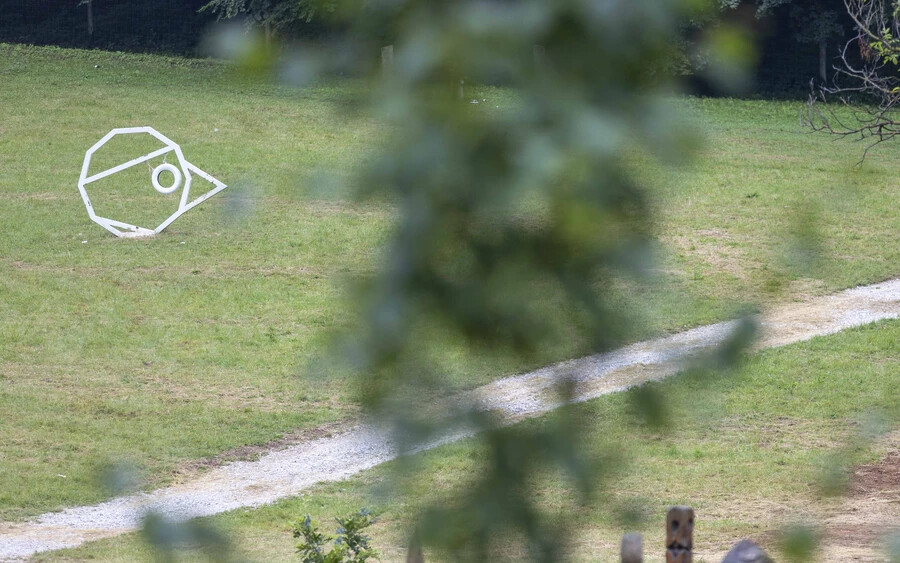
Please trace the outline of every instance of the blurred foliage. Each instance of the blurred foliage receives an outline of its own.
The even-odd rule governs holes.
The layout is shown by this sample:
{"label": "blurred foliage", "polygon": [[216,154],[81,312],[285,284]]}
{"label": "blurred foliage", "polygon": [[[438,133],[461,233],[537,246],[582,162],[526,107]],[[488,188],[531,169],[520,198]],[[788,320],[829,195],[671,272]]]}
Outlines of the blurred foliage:
{"label": "blurred foliage", "polygon": [[824,252],[823,243],[826,239],[820,231],[821,217],[820,203],[813,201],[799,201],[791,207],[788,219],[786,232],[781,234],[782,246],[780,253],[785,274],[813,278],[817,278],[821,269]]}
{"label": "blurred foliage", "polygon": [[[370,559],[378,557],[378,553],[369,544],[370,538],[362,533],[364,529],[375,523],[377,519],[365,508],[346,518],[335,518],[338,524],[337,537],[331,537],[321,533],[308,514],[302,520],[293,524],[292,529],[293,537],[301,540],[297,547],[297,552],[301,557],[302,563],[362,563]],[[330,550],[326,551],[326,544],[333,540],[333,544]]]}
{"label": "blurred foliage", "polygon": [[[681,25],[715,5],[647,0],[615,1],[432,2],[408,1],[342,3],[334,13],[350,31],[324,58],[304,58],[307,68],[369,76],[375,111],[396,126],[397,135],[360,178],[359,196],[394,201],[400,212],[395,231],[384,251],[381,271],[363,287],[364,329],[352,337],[346,354],[359,376],[362,400],[372,414],[396,427],[399,442],[410,451],[461,427],[475,431],[485,446],[482,469],[473,475],[465,497],[447,499],[424,511],[415,531],[425,548],[452,555],[453,560],[494,560],[524,557],[544,561],[564,559],[567,537],[578,514],[595,499],[604,475],[617,463],[613,456],[597,458],[580,447],[587,424],[566,408],[538,427],[517,428],[472,404],[435,400],[449,395],[440,360],[450,342],[461,342],[459,353],[482,357],[513,354],[536,366],[550,358],[548,351],[565,346],[585,352],[606,350],[621,342],[628,328],[627,313],[611,301],[612,288],[623,280],[644,280],[651,270],[652,218],[646,195],[624,157],[636,148],[672,165],[686,160],[696,140],[678,123],[661,98],[678,90],[671,76]],[[715,45],[722,64],[711,68],[725,85],[741,77],[733,72],[753,62],[746,35],[724,27]],[[541,480],[562,478],[572,483],[574,504],[547,510],[533,495]],[[501,83],[515,88],[517,104],[502,109],[474,96],[472,85]],[[637,408],[653,426],[661,426],[660,398],[647,391],[633,394]],[[377,56],[387,37],[393,38],[393,64],[382,69]],[[559,400],[570,398],[574,382],[558,381]]]}
{"label": "blurred foliage", "polygon": [[151,512],[145,516],[142,523],[141,532],[146,541],[153,546],[158,561],[177,561],[179,553],[189,549],[201,552],[211,561],[228,561],[232,559],[231,545],[226,535],[198,520],[193,520],[186,522],[174,522],[157,513]]}
{"label": "blurred foliage", "polygon": [[896,563],[900,562],[900,533],[896,533],[887,538],[887,551],[888,561],[891,563]]}
{"label": "blurred foliage", "polygon": [[[157,560],[166,562],[179,560],[181,554],[187,551],[199,552],[212,561],[230,561],[235,559],[229,538],[210,524],[195,519],[185,522],[171,520],[161,513],[151,509],[143,516],[140,529],[142,538],[152,547]],[[103,487],[113,495],[123,495],[132,494],[140,488],[141,478],[137,467],[127,462],[117,462],[109,465],[100,472]]]}
{"label": "blurred foliage", "polygon": [[[232,55],[255,73],[290,68],[291,84],[302,85],[324,74],[352,75],[368,79],[369,109],[393,126],[395,134],[357,179],[360,199],[391,201],[399,211],[395,231],[384,249],[380,271],[361,286],[362,328],[349,337],[343,354],[359,378],[361,400],[371,415],[394,428],[400,448],[409,453],[461,431],[477,435],[483,453],[463,496],[438,500],[419,516],[411,533],[415,543],[456,560],[563,560],[580,514],[602,498],[602,487],[627,454],[627,443],[603,453],[584,451],[586,422],[575,409],[563,409],[533,425],[516,425],[475,403],[465,404],[445,382],[443,358],[448,352],[474,358],[513,356],[535,367],[552,359],[555,349],[598,353],[621,343],[628,333],[628,314],[612,296],[625,280],[637,287],[651,275],[653,219],[647,197],[627,156],[638,150],[672,166],[687,161],[697,140],[669,110],[664,98],[680,89],[674,78],[684,46],[682,29],[719,7],[715,2],[646,0],[596,2],[588,0],[497,2],[483,1],[363,0],[339,2],[323,15],[344,34],[319,52],[269,51],[247,34],[223,40]],[[719,25],[699,39],[711,55],[705,70],[711,83],[722,88],[740,87],[756,59],[750,36],[738,25]],[[742,319],[722,347],[700,359],[701,372],[719,373],[739,359],[755,334],[755,323]],[[630,393],[634,412],[651,430],[664,431],[670,418],[664,398],[649,384]],[[784,535],[785,554],[802,561],[815,549],[816,535],[807,528],[790,528]],[[814,233],[814,216],[799,222],[792,265],[812,267],[817,249],[807,244]],[[304,556],[323,557],[326,538],[306,519],[295,528]],[[548,508],[535,493],[547,479],[568,481],[573,492],[570,502]],[[502,84],[516,91],[516,103],[500,108],[477,94],[484,84]],[[643,511],[636,500],[617,509],[623,522],[641,520]],[[571,399],[576,383],[561,377],[556,386],[559,402]],[[379,55],[389,41],[393,49],[392,63],[382,67]]]}
{"label": "blurred foliage", "polygon": [[787,560],[794,562],[804,562],[814,560],[819,540],[817,529],[805,524],[794,524],[786,527],[782,531],[780,539],[780,547]]}
{"label": "blurred foliage", "polygon": [[130,463],[120,461],[118,462],[110,463],[101,469],[99,475],[101,487],[114,496],[130,494],[139,489],[142,482],[138,468],[134,465]]}

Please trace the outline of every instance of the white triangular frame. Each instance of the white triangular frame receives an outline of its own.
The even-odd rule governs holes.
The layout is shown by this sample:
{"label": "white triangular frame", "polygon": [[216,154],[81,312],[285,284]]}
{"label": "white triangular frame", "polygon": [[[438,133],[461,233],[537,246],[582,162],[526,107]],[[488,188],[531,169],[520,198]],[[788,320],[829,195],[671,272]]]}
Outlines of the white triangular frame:
{"label": "white triangular frame", "polygon": [[[86,152],[78,185],[80,193],[91,220],[103,227],[118,237],[145,237],[160,233],[183,214],[226,188],[226,185],[186,160],[179,145],[149,126],[117,128],[109,132]],[[153,230],[100,216],[95,213],[86,189],[88,184],[170,152],[174,152],[178,159],[183,178],[182,193],[178,209]],[[98,173],[88,176],[88,171],[93,154],[115,136],[127,134],[150,134],[164,144],[163,148]],[[192,174],[195,174],[215,185],[213,189],[189,202]]]}

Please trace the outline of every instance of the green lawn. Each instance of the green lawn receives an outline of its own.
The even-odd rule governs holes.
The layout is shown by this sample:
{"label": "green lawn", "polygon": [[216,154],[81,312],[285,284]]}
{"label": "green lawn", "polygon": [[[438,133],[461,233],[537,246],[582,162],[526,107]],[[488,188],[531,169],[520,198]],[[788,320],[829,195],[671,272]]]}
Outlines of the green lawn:
{"label": "green lawn", "polygon": [[[771,555],[781,561],[775,534],[779,527],[795,521],[814,520],[838,507],[841,499],[820,499],[818,484],[832,461],[835,448],[841,448],[844,463],[871,461],[881,452],[864,446],[859,436],[877,414],[895,403],[900,361],[895,350],[900,335],[900,321],[888,321],[757,354],[732,374],[678,376],[657,385],[674,409],[669,431],[658,434],[642,429],[626,394],[610,395],[573,408],[591,425],[591,437],[581,446],[593,451],[615,450],[627,455],[626,464],[618,469],[612,490],[579,515],[580,531],[572,551],[577,561],[618,561],[617,545],[623,531],[638,529],[644,534],[645,553],[655,561],[663,552],[662,515],[670,504],[688,503],[697,510],[695,545],[701,560],[718,562],[707,555],[727,550],[737,540],[747,536],[763,542]],[[318,486],[300,496],[258,510],[239,510],[205,520],[234,539],[236,552],[252,561],[294,561],[288,523],[309,513],[333,533],[331,518],[368,506],[381,513],[381,521],[372,528],[373,539],[387,561],[403,560],[409,527],[418,506],[438,498],[451,499],[465,491],[469,476],[479,468],[478,444],[471,439],[417,455],[422,473],[411,489],[416,504],[397,503],[379,493],[397,462],[389,463],[340,483]],[[100,559],[114,561],[152,560],[153,552],[135,533],[36,558],[40,561]],[[562,506],[568,494],[562,485],[544,486],[535,492],[548,508]],[[427,560],[453,560],[430,552]],[[530,426],[544,424],[546,417],[523,423]],[[186,559],[198,558],[198,553],[186,552]]]}
{"label": "green lawn", "polygon": [[[354,93],[352,87],[323,87],[303,94],[236,82],[221,63],[2,46],[0,50],[0,188],[4,202],[0,214],[0,494],[0,519],[18,518],[67,505],[95,501],[104,494],[97,486],[98,467],[118,459],[130,459],[145,472],[149,486],[169,480],[179,464],[243,444],[266,442],[291,429],[312,427],[354,415],[353,390],[340,377],[323,382],[307,376],[302,366],[324,348],[331,332],[352,322],[353,314],[341,300],[340,280],[370,268],[390,221],[390,209],[373,205],[362,207],[334,199],[304,197],[304,176],[331,171],[346,175],[371,149],[378,134],[373,122],[359,118],[348,124],[339,117],[339,105]],[[75,188],[85,150],[112,127],[151,124],[181,144],[189,160],[235,187],[183,217],[153,241],[117,240],[89,220]]]}
{"label": "green lawn", "polygon": [[[14,520],[66,506],[97,501],[106,495],[97,478],[104,464],[125,459],[140,468],[147,488],[167,483],[192,462],[241,445],[266,443],[288,432],[351,418],[358,412],[353,383],[340,373],[307,368],[326,350],[332,334],[355,323],[357,311],[342,297],[345,282],[373,270],[395,213],[389,203],[352,203],[341,186],[391,132],[354,109],[361,85],[341,80],[299,91],[249,80],[217,62],[0,44],[0,368],[0,520]],[[622,305],[645,314],[633,337],[723,319],[744,303],[788,299],[886,278],[900,273],[895,183],[900,167],[896,146],[885,146],[858,169],[853,166],[863,148],[804,133],[797,123],[798,103],[675,99],[672,108],[707,134],[707,141],[693,166],[674,170],[634,155],[635,166],[657,196],[661,283],[632,295],[623,287]],[[111,128],[150,124],[183,146],[186,158],[233,187],[185,216],[154,240],[118,240],[89,221],[75,187],[84,152]],[[808,277],[800,278],[783,264],[785,234],[801,231],[811,214],[823,259]],[[470,359],[458,353],[450,374],[455,385],[468,387],[533,366],[506,360]],[[511,92],[485,87],[477,95],[495,103],[480,105],[478,111],[501,111],[516,101]],[[545,352],[546,362],[587,351],[577,342]]]}

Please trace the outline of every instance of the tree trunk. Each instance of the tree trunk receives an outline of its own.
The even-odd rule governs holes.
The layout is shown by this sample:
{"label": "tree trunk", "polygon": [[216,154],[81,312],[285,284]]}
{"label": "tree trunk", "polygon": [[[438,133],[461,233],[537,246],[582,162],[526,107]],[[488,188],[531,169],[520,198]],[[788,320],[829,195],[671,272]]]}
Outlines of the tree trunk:
{"label": "tree trunk", "polygon": [[827,49],[826,42],[824,39],[819,41],[819,74],[821,79],[823,83],[827,81],[826,51]]}
{"label": "tree trunk", "polygon": [[87,0],[86,4],[87,6],[87,12],[88,32],[89,36],[93,37],[94,30],[93,13],[92,4],[92,0]]}

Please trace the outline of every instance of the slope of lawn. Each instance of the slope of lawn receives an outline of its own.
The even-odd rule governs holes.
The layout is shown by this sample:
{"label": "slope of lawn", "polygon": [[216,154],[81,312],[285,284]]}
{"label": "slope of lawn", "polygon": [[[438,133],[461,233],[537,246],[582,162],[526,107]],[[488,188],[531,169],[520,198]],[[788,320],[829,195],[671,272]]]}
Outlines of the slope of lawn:
{"label": "slope of lawn", "polygon": [[[886,321],[755,355],[732,373],[679,375],[656,385],[671,407],[666,430],[650,432],[635,414],[629,394],[610,395],[573,408],[591,425],[591,437],[581,446],[588,451],[616,452],[626,458],[610,477],[607,492],[578,514],[578,527],[572,547],[576,561],[618,561],[618,542],[623,531],[638,530],[644,534],[645,553],[655,562],[663,552],[662,515],[670,504],[689,504],[697,510],[695,544],[698,560],[720,561],[710,555],[725,551],[740,538],[753,537],[780,561],[777,532],[783,526],[797,522],[821,523],[823,516],[838,512],[842,498],[822,498],[823,477],[831,472],[835,458],[846,464],[870,461],[881,455],[878,447],[860,437],[896,405],[896,390],[900,380],[900,360],[896,353],[900,321]],[[315,487],[301,495],[258,510],[239,510],[204,520],[231,537],[237,553],[251,561],[295,561],[289,523],[309,514],[324,525],[323,530],[334,533],[333,519],[369,506],[380,514],[380,521],[370,530],[386,561],[403,560],[411,518],[422,504],[463,494],[482,457],[473,439],[416,455],[421,478],[411,483],[416,504],[395,503],[384,484],[396,461],[338,483]],[[38,557],[37,561],[104,560],[112,561],[153,560],[154,551],[135,534]],[[551,509],[569,501],[564,479],[556,486],[544,484],[533,494]],[[546,423],[546,417],[523,423],[529,427]],[[426,560],[444,560],[438,553],[429,553]],[[188,561],[202,554],[188,551],[185,556]]]}
{"label": "slope of lawn", "polygon": [[[104,498],[97,479],[106,463],[127,460],[141,471],[147,488],[172,481],[188,463],[243,445],[267,443],[290,431],[308,429],[352,417],[358,412],[352,381],[337,371],[307,369],[326,351],[332,334],[355,323],[359,311],[341,297],[346,280],[373,271],[394,215],[390,203],[352,203],[338,186],[365,162],[391,132],[356,109],[361,85],[337,80],[298,91],[243,77],[219,62],[0,44],[0,378],[0,519],[9,520]],[[649,288],[624,287],[622,305],[647,314],[634,330],[634,337],[722,319],[744,303],[788,299],[890,277],[898,273],[896,185],[900,164],[895,145],[874,153],[862,168],[853,168],[862,148],[803,133],[797,122],[798,104],[754,101],[674,99],[671,108],[708,137],[693,166],[674,170],[635,155],[635,164],[657,198],[661,283]],[[85,150],[115,126],[151,125],[182,145],[187,159],[232,186],[151,240],[119,240],[89,221],[75,186]],[[471,358],[457,352],[448,370],[453,385],[470,386],[534,366],[515,361]],[[795,234],[805,234],[822,252],[822,259],[800,279],[783,259]],[[477,95],[494,103],[479,105],[477,111],[501,111],[515,100],[509,91],[484,87]],[[545,350],[546,362],[587,352],[579,342]],[[137,207],[149,206],[156,193],[150,190],[135,197]]]}

